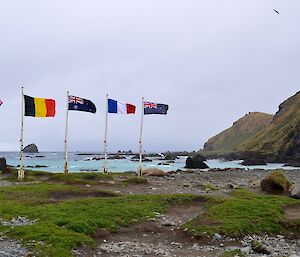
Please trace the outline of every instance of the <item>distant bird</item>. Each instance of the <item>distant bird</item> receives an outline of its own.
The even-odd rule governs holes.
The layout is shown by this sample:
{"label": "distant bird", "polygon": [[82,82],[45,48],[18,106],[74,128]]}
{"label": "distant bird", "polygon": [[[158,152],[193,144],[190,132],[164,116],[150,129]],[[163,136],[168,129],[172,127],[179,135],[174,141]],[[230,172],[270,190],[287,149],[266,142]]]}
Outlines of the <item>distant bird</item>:
{"label": "distant bird", "polygon": [[272,10],[279,15],[280,13],[275,9]]}

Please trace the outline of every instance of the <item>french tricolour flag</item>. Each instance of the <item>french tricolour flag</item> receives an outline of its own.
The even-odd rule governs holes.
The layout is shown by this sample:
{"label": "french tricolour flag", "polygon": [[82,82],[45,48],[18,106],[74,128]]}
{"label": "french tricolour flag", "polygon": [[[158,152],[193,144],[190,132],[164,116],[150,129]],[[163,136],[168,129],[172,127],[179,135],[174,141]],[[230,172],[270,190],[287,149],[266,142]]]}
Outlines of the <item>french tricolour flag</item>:
{"label": "french tricolour flag", "polygon": [[126,103],[121,103],[111,99],[108,99],[108,113],[128,114],[135,114],[136,108],[136,106]]}

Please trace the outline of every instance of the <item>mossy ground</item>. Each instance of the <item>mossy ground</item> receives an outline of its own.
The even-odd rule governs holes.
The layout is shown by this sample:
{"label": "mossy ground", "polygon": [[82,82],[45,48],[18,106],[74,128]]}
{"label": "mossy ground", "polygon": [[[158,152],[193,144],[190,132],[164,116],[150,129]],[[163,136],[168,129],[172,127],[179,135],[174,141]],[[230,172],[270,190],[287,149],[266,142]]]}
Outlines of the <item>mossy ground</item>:
{"label": "mossy ground", "polygon": [[[8,220],[18,216],[24,216],[32,220],[36,220],[36,223],[32,225],[15,227],[8,227],[0,226],[0,231],[12,238],[21,239],[24,244],[34,251],[37,256],[71,256],[71,250],[77,246],[82,244],[93,245],[94,242],[92,238],[97,230],[104,229],[111,231],[115,231],[121,226],[126,226],[132,223],[149,219],[155,217],[157,212],[161,213],[166,211],[169,205],[182,203],[196,198],[190,195],[145,195],[123,196],[116,196],[100,197],[85,197],[86,188],[76,185],[55,184],[43,182],[29,185],[22,185],[6,187],[0,187],[0,218]],[[77,193],[77,198],[66,200],[60,199],[60,195],[65,195],[67,194],[73,195]],[[76,175],[73,179],[77,178],[90,180],[94,179],[93,175],[89,175],[87,179],[85,175]],[[53,202],[53,195],[58,196],[59,201]],[[55,176],[56,179],[62,180],[60,176]],[[98,190],[100,196],[104,192]],[[66,179],[71,182],[71,177]]]}
{"label": "mossy ground", "polygon": [[[282,196],[270,196],[262,195],[243,190],[235,190],[230,198],[212,197],[207,197],[206,205],[207,209],[207,213],[201,215],[184,225],[182,226],[187,229],[196,236],[211,235],[215,233],[219,233],[234,237],[238,236],[242,236],[246,234],[258,234],[263,233],[276,234],[285,232],[284,208],[285,206],[299,203],[297,200]],[[296,223],[294,223],[294,229],[300,231]]]}

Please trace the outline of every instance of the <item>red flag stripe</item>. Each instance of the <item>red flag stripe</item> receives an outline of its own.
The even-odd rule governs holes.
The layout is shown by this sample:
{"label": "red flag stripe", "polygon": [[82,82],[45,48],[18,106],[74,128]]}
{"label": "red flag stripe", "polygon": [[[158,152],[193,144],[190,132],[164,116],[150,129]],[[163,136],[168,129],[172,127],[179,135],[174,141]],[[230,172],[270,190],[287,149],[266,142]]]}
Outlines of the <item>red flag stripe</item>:
{"label": "red flag stripe", "polygon": [[55,107],[56,107],[55,100],[51,99],[45,99],[46,107],[47,110],[46,117],[54,117],[56,112]]}
{"label": "red flag stripe", "polygon": [[130,104],[126,104],[127,114],[135,114],[136,108],[136,106]]}

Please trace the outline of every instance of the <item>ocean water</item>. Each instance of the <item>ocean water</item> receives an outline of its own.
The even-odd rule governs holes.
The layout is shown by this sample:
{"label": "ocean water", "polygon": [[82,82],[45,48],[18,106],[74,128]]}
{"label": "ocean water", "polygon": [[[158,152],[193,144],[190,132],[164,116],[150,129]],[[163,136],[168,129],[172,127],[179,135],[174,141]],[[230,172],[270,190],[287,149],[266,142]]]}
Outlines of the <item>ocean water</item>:
{"label": "ocean water", "polygon": [[[25,158],[25,166],[30,166],[43,165],[48,167],[36,168],[29,167],[28,169],[37,170],[42,170],[56,173],[63,172],[64,162],[64,153],[60,152],[42,152],[38,154],[24,154]],[[69,172],[92,171],[103,171],[104,160],[90,160],[94,157],[97,157],[97,154],[81,155],[77,152],[71,152],[69,155]],[[110,172],[117,172],[136,171],[139,163],[131,161],[131,156],[126,156],[126,159],[116,160],[108,160],[108,167]],[[155,167],[167,171],[180,169],[184,169],[186,157],[180,157],[175,162],[169,165],[157,165],[160,163],[165,161],[152,158],[152,162],[143,162],[143,168]],[[241,165],[242,160],[236,161],[225,161],[217,159],[205,161],[210,168],[245,168],[245,166]],[[0,156],[6,158],[8,165],[15,166],[20,165],[19,152],[0,152]],[[297,168],[291,167],[284,167],[284,164],[280,163],[273,163],[271,164],[246,167],[246,169],[275,169],[282,168],[287,170]],[[37,157],[42,156],[44,157]]]}

